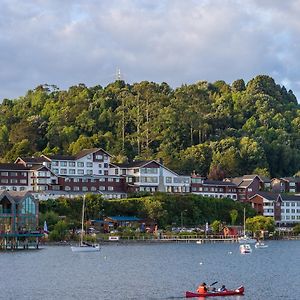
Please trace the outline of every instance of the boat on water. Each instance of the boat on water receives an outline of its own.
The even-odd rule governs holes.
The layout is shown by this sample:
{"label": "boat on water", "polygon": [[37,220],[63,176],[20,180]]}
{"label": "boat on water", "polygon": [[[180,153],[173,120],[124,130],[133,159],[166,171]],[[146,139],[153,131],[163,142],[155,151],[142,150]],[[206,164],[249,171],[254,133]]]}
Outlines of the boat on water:
{"label": "boat on water", "polygon": [[246,235],[246,222],[245,211],[245,207],[244,209],[244,221],[243,236],[238,238],[239,243],[248,243],[246,244],[252,243],[256,243],[257,241],[256,239],[249,237]]}
{"label": "boat on water", "polygon": [[84,225],[85,207],[85,195],[83,196],[82,215],[82,224],[80,234],[80,242],[78,246],[71,246],[72,253],[73,252],[95,252],[100,251],[100,245],[98,244],[93,244],[86,242],[83,241],[84,229]]}
{"label": "boat on water", "polygon": [[255,248],[259,249],[263,248],[267,248],[269,246],[267,245],[263,242],[262,241],[258,241],[255,245]]}
{"label": "boat on water", "polygon": [[252,252],[252,249],[250,245],[248,244],[242,244],[241,246],[240,244],[240,248],[239,246],[241,254],[247,254]]}
{"label": "boat on water", "polygon": [[244,294],[244,288],[245,287],[241,286],[234,290],[217,291],[213,292],[207,291],[209,292],[202,293],[186,291],[186,298],[201,297],[210,297],[223,296],[242,295]]}

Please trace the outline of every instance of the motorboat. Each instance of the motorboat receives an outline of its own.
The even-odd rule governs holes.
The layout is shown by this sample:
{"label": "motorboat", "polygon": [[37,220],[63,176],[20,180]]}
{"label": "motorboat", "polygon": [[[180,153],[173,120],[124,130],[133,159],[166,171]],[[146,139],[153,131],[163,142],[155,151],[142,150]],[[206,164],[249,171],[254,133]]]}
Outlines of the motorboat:
{"label": "motorboat", "polygon": [[247,254],[252,252],[252,249],[250,245],[248,244],[242,244],[242,246],[241,244],[239,248],[241,253],[242,254]]}
{"label": "motorboat", "polygon": [[263,248],[267,248],[269,246],[267,245],[263,242],[262,241],[258,241],[255,245],[255,248],[259,249]]}

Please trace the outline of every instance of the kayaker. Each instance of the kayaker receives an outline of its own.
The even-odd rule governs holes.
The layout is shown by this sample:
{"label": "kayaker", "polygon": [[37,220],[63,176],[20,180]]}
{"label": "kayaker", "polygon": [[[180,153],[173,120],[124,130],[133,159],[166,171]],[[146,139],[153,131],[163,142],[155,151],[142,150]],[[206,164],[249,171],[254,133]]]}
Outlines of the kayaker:
{"label": "kayaker", "polygon": [[226,291],[227,290],[225,286],[226,285],[222,285],[222,287],[218,290],[221,291]]}
{"label": "kayaker", "polygon": [[207,290],[207,286],[205,282],[204,282],[200,284],[197,290],[198,293],[206,293],[208,289]]}

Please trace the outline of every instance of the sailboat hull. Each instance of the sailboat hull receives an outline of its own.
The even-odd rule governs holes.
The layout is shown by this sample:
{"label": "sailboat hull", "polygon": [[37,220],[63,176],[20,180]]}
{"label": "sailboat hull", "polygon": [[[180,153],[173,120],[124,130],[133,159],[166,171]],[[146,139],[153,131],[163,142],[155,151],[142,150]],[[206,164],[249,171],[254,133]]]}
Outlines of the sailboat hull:
{"label": "sailboat hull", "polygon": [[81,245],[83,246],[72,246],[71,248],[72,252],[96,252],[100,251],[100,247],[99,245],[91,246]]}

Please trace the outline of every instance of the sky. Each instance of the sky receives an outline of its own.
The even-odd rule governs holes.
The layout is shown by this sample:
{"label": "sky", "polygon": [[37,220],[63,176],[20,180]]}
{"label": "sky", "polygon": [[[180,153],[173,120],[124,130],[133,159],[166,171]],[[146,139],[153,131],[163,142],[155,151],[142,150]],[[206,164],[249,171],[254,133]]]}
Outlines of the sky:
{"label": "sky", "polygon": [[262,74],[272,76],[277,83],[291,89],[300,100],[300,0],[140,0],[0,0],[0,101],[5,98],[13,99],[26,94],[29,89],[33,89],[41,84],[54,84],[63,90],[82,82],[90,87],[97,85],[105,86],[116,79],[117,70],[120,69],[122,79],[129,83],[144,81],[166,82],[173,88],[203,80],[211,82],[223,80],[230,84],[235,80],[242,78],[247,82],[254,77]]}

